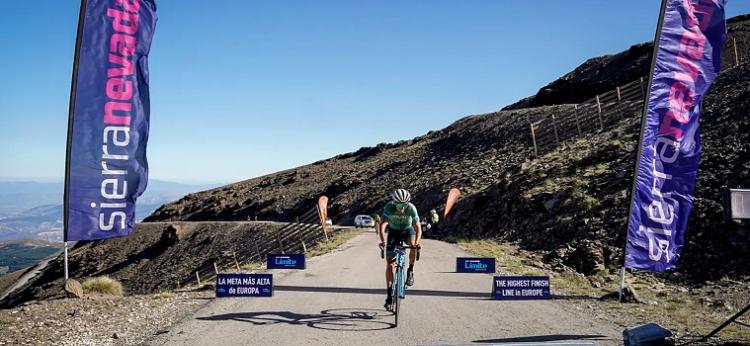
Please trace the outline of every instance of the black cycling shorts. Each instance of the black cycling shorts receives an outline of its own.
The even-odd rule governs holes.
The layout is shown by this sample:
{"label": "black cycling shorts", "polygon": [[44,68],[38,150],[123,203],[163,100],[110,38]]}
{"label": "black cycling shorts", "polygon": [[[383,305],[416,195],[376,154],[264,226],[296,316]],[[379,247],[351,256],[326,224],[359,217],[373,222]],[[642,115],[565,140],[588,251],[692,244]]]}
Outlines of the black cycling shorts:
{"label": "black cycling shorts", "polygon": [[389,257],[393,257],[396,255],[394,251],[396,245],[401,245],[405,243],[409,244],[409,238],[416,238],[416,231],[412,226],[404,230],[397,230],[391,229],[390,225],[387,227],[386,254]]}

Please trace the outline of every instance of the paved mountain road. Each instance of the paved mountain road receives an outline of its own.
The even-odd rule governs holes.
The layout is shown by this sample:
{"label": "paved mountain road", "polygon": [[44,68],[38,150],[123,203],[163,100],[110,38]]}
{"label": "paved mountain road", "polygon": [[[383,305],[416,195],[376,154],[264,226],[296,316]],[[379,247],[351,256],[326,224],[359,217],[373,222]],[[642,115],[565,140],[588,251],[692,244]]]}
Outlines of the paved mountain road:
{"label": "paved mountain road", "polygon": [[497,301],[490,299],[492,276],[487,274],[455,274],[455,257],[471,256],[456,245],[432,240],[423,240],[422,258],[415,267],[415,285],[407,291],[407,298],[403,301],[399,327],[393,328],[393,315],[382,308],[385,296],[383,260],[379,256],[377,235],[369,232],[354,237],[334,252],[308,260],[307,269],[300,271],[273,270],[275,290],[273,298],[227,298],[217,299],[173,327],[170,331],[149,341],[150,345],[300,345],[314,344],[335,345],[466,344],[474,342],[555,341],[575,340],[603,345],[621,344],[621,330],[615,326],[597,320],[574,308],[572,303],[561,300],[531,301]]}

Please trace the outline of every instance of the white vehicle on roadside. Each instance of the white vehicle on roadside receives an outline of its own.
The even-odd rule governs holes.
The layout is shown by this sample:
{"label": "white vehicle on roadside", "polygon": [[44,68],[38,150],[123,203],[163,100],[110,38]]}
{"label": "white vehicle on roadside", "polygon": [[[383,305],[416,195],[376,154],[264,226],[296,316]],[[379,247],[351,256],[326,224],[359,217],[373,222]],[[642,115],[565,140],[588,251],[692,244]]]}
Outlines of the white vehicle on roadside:
{"label": "white vehicle on roadside", "polygon": [[374,227],[374,221],[372,217],[368,215],[357,215],[354,220],[355,226],[358,227]]}

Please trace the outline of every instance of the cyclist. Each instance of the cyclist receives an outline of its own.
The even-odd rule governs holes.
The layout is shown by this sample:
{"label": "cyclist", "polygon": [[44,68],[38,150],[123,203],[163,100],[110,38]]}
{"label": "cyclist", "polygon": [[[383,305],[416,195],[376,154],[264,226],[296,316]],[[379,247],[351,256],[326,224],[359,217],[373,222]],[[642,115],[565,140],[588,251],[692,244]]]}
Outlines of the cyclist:
{"label": "cyclist", "polygon": [[[380,245],[381,249],[386,246],[386,255],[387,257],[386,270],[387,297],[384,306],[388,310],[392,302],[391,291],[391,287],[393,283],[393,274],[395,267],[395,254],[394,250],[395,246],[407,241],[409,245],[420,247],[419,243],[422,235],[422,230],[417,210],[415,206],[410,202],[411,197],[408,191],[404,189],[397,189],[391,193],[391,201],[386,204],[383,211],[383,218],[378,233],[381,241]],[[416,251],[411,249],[409,255],[409,266],[407,272],[406,286],[412,286],[414,282],[414,277],[413,270],[416,259]],[[386,230],[388,232],[387,239],[385,234]]]}
{"label": "cyclist", "polygon": [[381,219],[380,214],[376,213],[371,216],[374,222],[374,228],[377,234],[379,232],[379,228],[382,220]]}
{"label": "cyclist", "polygon": [[435,209],[431,209],[428,218],[428,222],[431,227],[430,227],[433,232],[437,231],[437,226],[439,222],[439,216],[436,211]]}

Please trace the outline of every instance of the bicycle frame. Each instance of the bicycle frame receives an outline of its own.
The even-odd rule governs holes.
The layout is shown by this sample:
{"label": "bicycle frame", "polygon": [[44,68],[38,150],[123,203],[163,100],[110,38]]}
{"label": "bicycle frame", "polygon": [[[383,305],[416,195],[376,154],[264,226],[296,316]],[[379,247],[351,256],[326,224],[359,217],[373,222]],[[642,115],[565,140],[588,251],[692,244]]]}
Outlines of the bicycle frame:
{"label": "bicycle frame", "polygon": [[406,253],[405,251],[405,247],[401,246],[395,246],[394,251],[396,254],[396,260],[395,264],[396,266],[395,272],[393,277],[392,292],[392,296],[395,297],[397,293],[399,298],[405,298],[405,275],[406,275],[404,270]]}
{"label": "bicycle frame", "polygon": [[[405,298],[405,292],[406,288],[405,284],[406,278],[406,274],[404,268],[406,261],[406,254],[405,249],[417,249],[416,259],[419,260],[419,248],[414,246],[394,245],[395,259],[395,270],[391,287],[391,296],[393,300],[390,311],[394,312],[395,322],[395,326],[398,326],[398,319],[400,307],[400,301]],[[381,248],[381,259],[384,254],[384,248]]]}

